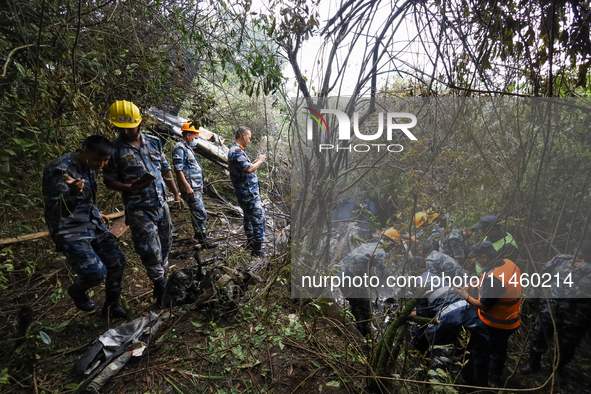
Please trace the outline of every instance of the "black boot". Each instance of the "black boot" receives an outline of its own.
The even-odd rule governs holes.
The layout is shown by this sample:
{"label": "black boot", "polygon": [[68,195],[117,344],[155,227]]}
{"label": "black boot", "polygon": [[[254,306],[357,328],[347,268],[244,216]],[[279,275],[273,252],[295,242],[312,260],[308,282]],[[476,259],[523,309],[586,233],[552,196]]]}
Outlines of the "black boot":
{"label": "black boot", "polygon": [[528,361],[520,370],[521,374],[526,375],[530,375],[539,371],[540,371],[541,367],[541,360],[542,354],[534,351],[530,351],[530,357]]}
{"label": "black boot", "polygon": [[253,245],[251,253],[251,256],[256,257],[265,257],[265,254],[262,247],[262,242],[258,241],[253,241],[252,245]]}
{"label": "black boot", "polygon": [[195,234],[194,238],[197,239],[203,249],[211,249],[217,247],[217,244],[213,242],[213,238],[209,236],[207,236],[205,232],[199,232]]}
{"label": "black boot", "polygon": [[161,308],[166,308],[167,306],[168,305],[163,305],[163,300],[166,287],[167,283],[167,281],[166,276],[165,278],[158,282],[154,282],[154,288],[153,295],[156,301],[156,305]]}
{"label": "black boot", "polygon": [[69,287],[67,291],[70,296],[74,302],[76,307],[81,310],[87,312],[93,311],[95,308],[95,304],[89,297],[85,289],[83,289],[79,284],[75,283]]}
{"label": "black boot", "polygon": [[124,308],[120,305],[119,301],[120,297],[120,292],[106,292],[106,298],[105,303],[102,310],[102,316],[105,320],[109,316],[112,318],[126,318],[127,314]]}

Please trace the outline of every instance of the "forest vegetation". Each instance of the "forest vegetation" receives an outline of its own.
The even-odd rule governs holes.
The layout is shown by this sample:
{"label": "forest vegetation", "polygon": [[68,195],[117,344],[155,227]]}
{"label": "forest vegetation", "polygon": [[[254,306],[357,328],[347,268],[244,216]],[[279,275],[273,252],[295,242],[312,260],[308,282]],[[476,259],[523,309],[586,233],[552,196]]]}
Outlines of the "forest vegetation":
{"label": "forest vegetation", "polygon": [[[253,130],[252,156],[267,151],[268,162],[258,170],[263,193],[277,233],[290,223],[294,260],[330,256],[331,205],[344,190],[358,195],[363,187],[384,207],[386,215],[373,221],[372,230],[392,226],[413,232],[412,217],[418,211],[452,212],[464,228],[474,225],[482,215],[497,214],[521,246],[520,264],[535,269],[559,253],[571,254],[580,240],[590,238],[591,208],[591,36],[588,1],[324,0],[213,1],[161,0],[7,0],[0,3],[0,240],[46,231],[43,215],[42,172],[49,161],[80,146],[86,136],[97,133],[111,139],[117,135],[108,119],[109,106],[116,100],[132,100],[142,111],[144,130],[157,135],[158,127],[148,111],[152,106],[185,118],[232,141],[235,128],[241,124]],[[363,341],[351,329],[351,315],[332,297],[293,298],[292,276],[297,274],[290,248],[270,257],[260,282],[230,308],[216,305],[203,309],[174,307],[174,321],[141,359],[134,361],[105,387],[104,392],[177,393],[341,392],[456,393],[457,372],[430,368],[427,360],[410,350],[405,319],[394,333],[378,320],[373,340]],[[82,381],[70,374],[71,367],[108,325],[97,315],[77,312],[65,292],[74,275],[47,236],[26,241],[0,243],[0,391],[8,393],[74,393]],[[376,127],[377,113],[394,101],[418,116],[417,142],[405,140],[401,154],[332,152],[329,156],[308,148],[303,108],[339,108],[352,119],[355,111],[364,130]],[[249,255],[228,240],[240,237],[241,220],[211,194],[204,199],[213,229],[229,246],[202,255],[230,267],[248,269],[252,263]],[[127,231],[119,240],[129,261],[124,282],[126,308],[139,315],[150,310],[150,286]],[[176,234],[170,265],[182,268],[193,265],[191,227],[187,212],[172,211]],[[508,367],[512,372],[527,355],[528,333],[537,313],[533,306],[522,306],[522,328],[512,337]],[[200,157],[206,180],[231,205],[237,205],[227,171]],[[589,378],[591,350],[585,341],[571,369],[584,378],[560,392],[583,392],[582,381]],[[100,183],[97,206],[106,215],[123,209],[119,194]],[[548,376],[521,377],[523,387],[555,392]],[[333,143],[337,130],[314,134],[312,144]],[[159,134],[168,157],[176,141],[172,136]],[[401,310],[411,310],[412,302],[401,301]]]}

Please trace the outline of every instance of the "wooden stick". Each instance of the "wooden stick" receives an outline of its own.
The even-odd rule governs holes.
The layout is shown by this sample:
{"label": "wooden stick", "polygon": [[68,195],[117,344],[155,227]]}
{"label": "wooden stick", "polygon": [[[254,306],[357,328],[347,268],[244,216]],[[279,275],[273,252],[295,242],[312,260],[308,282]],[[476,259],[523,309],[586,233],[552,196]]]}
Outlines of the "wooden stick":
{"label": "wooden stick", "polygon": [[[4,245],[9,244],[20,242],[27,241],[44,237],[49,235],[49,232],[45,231],[43,232],[39,232],[31,234],[21,235],[15,238],[8,238],[0,239],[0,245]],[[116,212],[105,216],[110,219],[113,219],[121,217],[125,215],[125,210],[120,212]]]}

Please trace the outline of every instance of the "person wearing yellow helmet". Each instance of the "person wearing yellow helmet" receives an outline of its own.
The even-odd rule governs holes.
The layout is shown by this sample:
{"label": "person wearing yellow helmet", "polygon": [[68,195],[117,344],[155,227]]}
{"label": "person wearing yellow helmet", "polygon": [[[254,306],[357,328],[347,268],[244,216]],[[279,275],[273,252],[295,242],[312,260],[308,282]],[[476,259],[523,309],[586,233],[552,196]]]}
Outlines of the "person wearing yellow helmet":
{"label": "person wearing yellow helmet", "polygon": [[391,227],[382,232],[381,235],[386,239],[388,239],[394,242],[395,246],[398,246],[401,240],[401,236],[399,232],[395,228]]}
{"label": "person wearing yellow helmet", "polygon": [[424,212],[417,212],[414,216],[414,222],[417,228],[419,228],[425,223],[427,223],[428,219],[427,214]]}
{"label": "person wearing yellow helmet", "polygon": [[425,212],[421,211],[415,214],[413,218],[415,225],[417,229],[417,234],[412,236],[408,232],[401,235],[402,239],[410,240],[416,243],[419,239],[423,237],[427,228],[439,215],[438,213],[433,213],[429,214]]}
{"label": "person wearing yellow helmet", "polygon": [[138,106],[129,101],[121,100],[111,104],[109,118],[120,136],[113,141],[115,151],[104,170],[104,181],[107,188],[121,192],[126,212],[126,223],[130,226],[134,247],[147,271],[148,276],[154,284],[154,296],[159,306],[167,282],[166,273],[168,266],[168,255],[171,249],[172,239],[172,225],[166,197],[167,186],[181,210],[184,206],[175,184],[170,166],[162,150],[162,144],[157,137],[140,132],[142,120]]}

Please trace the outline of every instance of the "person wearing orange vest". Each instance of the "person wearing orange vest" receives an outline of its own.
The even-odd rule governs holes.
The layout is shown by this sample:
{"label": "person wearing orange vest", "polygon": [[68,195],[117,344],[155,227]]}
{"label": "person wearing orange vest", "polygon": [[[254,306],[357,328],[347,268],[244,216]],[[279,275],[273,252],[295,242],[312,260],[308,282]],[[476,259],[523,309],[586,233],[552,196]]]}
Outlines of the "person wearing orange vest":
{"label": "person wearing orange vest", "polygon": [[[469,303],[478,309],[478,313],[490,336],[492,345],[490,350],[489,365],[485,364],[485,368],[490,370],[490,381],[497,386],[502,386],[501,377],[506,362],[509,337],[517,330],[520,324],[521,288],[520,280],[521,274],[520,269],[510,259],[500,259],[497,251],[490,241],[484,241],[472,246],[472,255],[484,270],[480,278],[479,295],[478,299],[472,297],[467,289],[462,289],[460,295]],[[478,382],[483,385],[489,382]],[[475,355],[475,357],[482,357],[482,355]]]}

